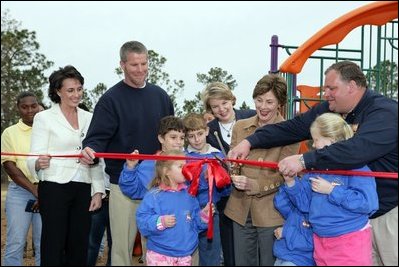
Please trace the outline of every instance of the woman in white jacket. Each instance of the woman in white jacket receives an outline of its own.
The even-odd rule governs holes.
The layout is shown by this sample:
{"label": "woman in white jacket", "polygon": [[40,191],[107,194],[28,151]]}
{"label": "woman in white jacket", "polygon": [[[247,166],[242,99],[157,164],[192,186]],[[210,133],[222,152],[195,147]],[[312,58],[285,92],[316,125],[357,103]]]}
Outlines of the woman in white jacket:
{"label": "woman in white jacket", "polygon": [[29,170],[39,178],[38,194],[42,221],[41,252],[41,266],[77,265],[84,266],[87,262],[88,240],[91,221],[90,212],[100,208],[102,196],[105,192],[102,166],[99,164],[90,166],[81,164],[78,158],[56,157],[50,155],[57,155],[80,154],[82,143],[90,123],[92,114],[79,108],[78,105],[82,99],[84,79],[80,73],[72,66],[67,66],[52,73],[49,78],[49,90],[48,94],[54,105],[49,109],[35,115],[32,131],[31,148],[30,153],[42,155],[38,157],[29,157],[27,161]]}

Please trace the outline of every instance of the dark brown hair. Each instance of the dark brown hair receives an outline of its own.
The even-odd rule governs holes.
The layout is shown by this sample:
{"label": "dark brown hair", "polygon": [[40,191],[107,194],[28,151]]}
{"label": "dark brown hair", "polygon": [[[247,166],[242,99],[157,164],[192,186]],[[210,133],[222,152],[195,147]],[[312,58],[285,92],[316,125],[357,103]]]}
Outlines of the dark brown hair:
{"label": "dark brown hair", "polygon": [[280,76],[276,74],[269,74],[264,76],[257,82],[257,83],[253,91],[252,99],[253,97],[253,99],[270,91],[272,91],[275,96],[277,99],[280,106],[282,106],[286,104],[287,100],[287,84],[283,77]]}
{"label": "dark brown hair", "polygon": [[64,80],[69,78],[78,80],[81,83],[82,87],[84,83],[84,79],[80,72],[74,67],[70,65],[68,65],[63,68],[59,68],[59,70],[55,71],[50,75],[49,80],[49,84],[48,95],[52,102],[56,103],[60,103],[61,99],[57,93],[57,91],[61,89],[63,85]]}

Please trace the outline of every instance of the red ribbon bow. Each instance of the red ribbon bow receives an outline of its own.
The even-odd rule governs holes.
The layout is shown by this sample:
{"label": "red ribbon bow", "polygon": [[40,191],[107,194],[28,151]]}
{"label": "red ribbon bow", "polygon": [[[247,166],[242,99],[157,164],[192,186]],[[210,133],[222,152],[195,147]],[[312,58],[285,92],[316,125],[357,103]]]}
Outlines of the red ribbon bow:
{"label": "red ribbon bow", "polygon": [[213,221],[212,206],[213,186],[215,182],[217,188],[222,188],[230,184],[231,180],[229,175],[225,169],[215,160],[203,159],[186,163],[183,167],[182,172],[186,179],[191,182],[191,184],[188,191],[192,196],[196,196],[198,192],[199,182],[203,164],[208,164],[207,173],[208,183],[209,189],[208,193],[209,201],[209,211],[208,215],[209,219],[208,223],[207,238],[212,240],[213,236]]}

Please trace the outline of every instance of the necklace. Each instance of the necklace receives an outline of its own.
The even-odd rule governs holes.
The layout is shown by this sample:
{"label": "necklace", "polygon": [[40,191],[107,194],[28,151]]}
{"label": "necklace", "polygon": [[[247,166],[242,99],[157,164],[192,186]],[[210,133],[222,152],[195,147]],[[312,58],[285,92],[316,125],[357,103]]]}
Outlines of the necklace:
{"label": "necklace", "polygon": [[235,119],[230,123],[230,127],[228,128],[226,128],[220,121],[219,123],[220,127],[226,132],[227,132],[227,137],[231,137],[231,135],[232,127],[233,127],[235,123]]}

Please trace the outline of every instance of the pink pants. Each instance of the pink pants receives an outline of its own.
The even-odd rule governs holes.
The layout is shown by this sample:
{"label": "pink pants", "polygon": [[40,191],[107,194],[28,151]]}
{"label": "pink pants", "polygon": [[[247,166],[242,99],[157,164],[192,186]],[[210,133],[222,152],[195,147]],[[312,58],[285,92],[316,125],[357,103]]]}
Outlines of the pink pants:
{"label": "pink pants", "polygon": [[190,256],[178,257],[167,256],[150,250],[147,250],[146,257],[147,266],[191,266],[192,262],[192,258],[190,254]]}
{"label": "pink pants", "polygon": [[319,266],[372,266],[372,240],[371,227],[366,227],[368,228],[354,232],[335,237],[323,238],[314,234],[314,259],[318,267]]}

